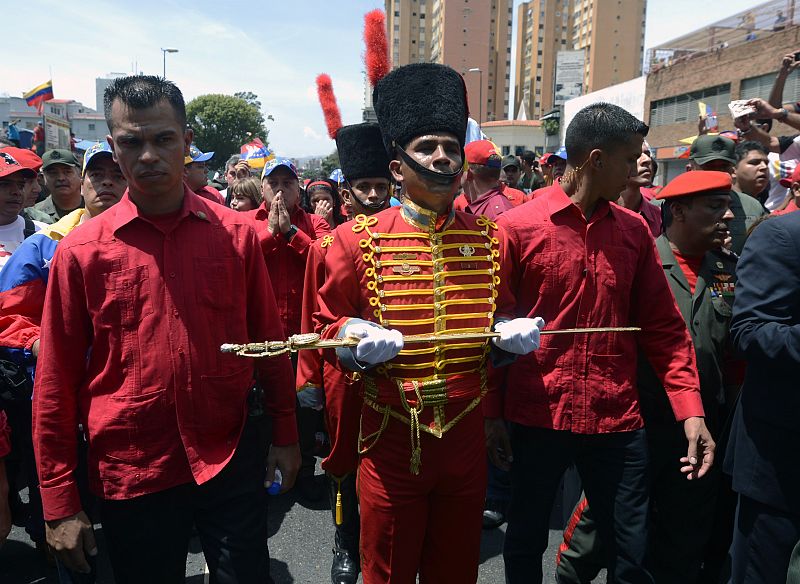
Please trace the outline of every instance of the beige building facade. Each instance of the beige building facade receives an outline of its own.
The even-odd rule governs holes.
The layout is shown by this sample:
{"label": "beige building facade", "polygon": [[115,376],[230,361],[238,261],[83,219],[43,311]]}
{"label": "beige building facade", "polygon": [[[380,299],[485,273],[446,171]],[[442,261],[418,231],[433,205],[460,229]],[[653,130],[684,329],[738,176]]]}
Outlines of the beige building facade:
{"label": "beige building facade", "polygon": [[513,0],[409,0],[385,0],[389,44],[393,67],[419,62],[434,62],[448,65],[464,75],[471,116],[480,122],[507,119],[510,110],[509,97]]}
{"label": "beige building facade", "polygon": [[556,105],[555,97],[561,86],[557,84],[558,76],[557,65],[559,53],[578,51],[583,53],[583,82],[579,92],[584,94],[639,77],[642,73],[646,8],[646,0],[528,0],[517,7],[517,30],[514,113],[517,117],[522,109],[528,119],[537,119]]}

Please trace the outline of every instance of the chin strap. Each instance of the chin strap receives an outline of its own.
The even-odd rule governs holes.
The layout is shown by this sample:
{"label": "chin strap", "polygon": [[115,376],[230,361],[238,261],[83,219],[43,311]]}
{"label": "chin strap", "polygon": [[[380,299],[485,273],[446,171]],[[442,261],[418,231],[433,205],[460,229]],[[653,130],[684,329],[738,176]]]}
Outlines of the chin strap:
{"label": "chin strap", "polygon": [[[464,170],[463,166],[456,171],[451,173],[446,173],[437,171],[424,167],[415,160],[400,146],[396,146],[396,150],[404,161],[413,171],[430,181],[442,185],[451,185],[460,178]],[[463,149],[462,150],[462,159],[464,158]]]}
{"label": "chin strap", "polygon": [[392,195],[391,187],[389,192],[386,197],[382,200],[378,202],[374,203],[370,203],[362,201],[358,196],[356,196],[353,188],[349,180],[345,179],[348,189],[353,197],[358,201],[360,205],[369,210],[377,212],[385,208]]}

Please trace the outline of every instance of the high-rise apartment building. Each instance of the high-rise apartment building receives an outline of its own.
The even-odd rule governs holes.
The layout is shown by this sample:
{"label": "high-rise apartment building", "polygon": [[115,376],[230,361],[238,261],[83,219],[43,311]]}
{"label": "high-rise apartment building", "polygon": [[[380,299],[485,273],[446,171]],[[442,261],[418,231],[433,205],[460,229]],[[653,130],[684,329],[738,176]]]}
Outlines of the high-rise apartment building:
{"label": "high-rise apartment building", "polygon": [[646,0],[530,0],[517,7],[517,31],[514,114],[522,108],[529,119],[536,119],[575,93],[583,94],[638,77],[642,71],[646,6]]}
{"label": "high-rise apartment building", "polygon": [[572,49],[585,51],[585,61],[584,84],[587,93],[639,77],[642,73],[646,11],[646,0],[617,0],[573,0],[573,12]]}
{"label": "high-rise apartment building", "polygon": [[509,111],[510,68],[513,0],[408,0],[385,0],[389,43],[394,67],[417,62],[434,62],[446,64],[464,75],[468,93],[471,117],[481,121],[502,120],[507,119]]}

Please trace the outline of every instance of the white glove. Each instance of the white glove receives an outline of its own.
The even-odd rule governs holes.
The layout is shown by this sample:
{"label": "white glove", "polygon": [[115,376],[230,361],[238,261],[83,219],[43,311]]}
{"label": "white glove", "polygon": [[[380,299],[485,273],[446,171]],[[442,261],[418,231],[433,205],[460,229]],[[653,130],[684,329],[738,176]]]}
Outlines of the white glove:
{"label": "white glove", "polygon": [[500,338],[493,338],[492,341],[497,347],[505,351],[516,354],[521,355],[527,354],[539,348],[540,344],[540,330],[544,327],[545,323],[541,317],[533,318],[518,318],[497,324],[494,331],[500,334]]}
{"label": "white glove", "polygon": [[402,334],[398,330],[386,329],[377,325],[371,325],[360,323],[356,323],[346,327],[345,336],[354,337],[361,339],[357,346],[350,348],[357,361],[373,365],[386,362],[395,357],[402,349],[404,345]]}
{"label": "white glove", "polygon": [[320,411],[324,408],[325,398],[322,388],[314,386],[308,386],[297,393],[298,403],[301,408],[310,408],[317,411]]}

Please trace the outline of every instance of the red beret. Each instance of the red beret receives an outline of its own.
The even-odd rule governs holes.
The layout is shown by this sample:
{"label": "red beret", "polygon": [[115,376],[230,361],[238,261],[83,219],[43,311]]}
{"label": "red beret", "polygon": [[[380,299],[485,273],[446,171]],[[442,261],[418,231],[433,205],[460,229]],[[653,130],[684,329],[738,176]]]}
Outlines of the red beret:
{"label": "red beret", "polygon": [[731,190],[732,186],[731,177],[729,173],[718,171],[689,171],[678,176],[671,181],[659,192],[654,197],[659,200],[706,194],[713,194],[722,191],[727,192]]}
{"label": "red beret", "polygon": [[497,150],[497,148],[490,140],[479,140],[468,143],[464,148],[467,162],[471,164],[475,164],[487,166],[494,168],[501,168],[501,157]]}

